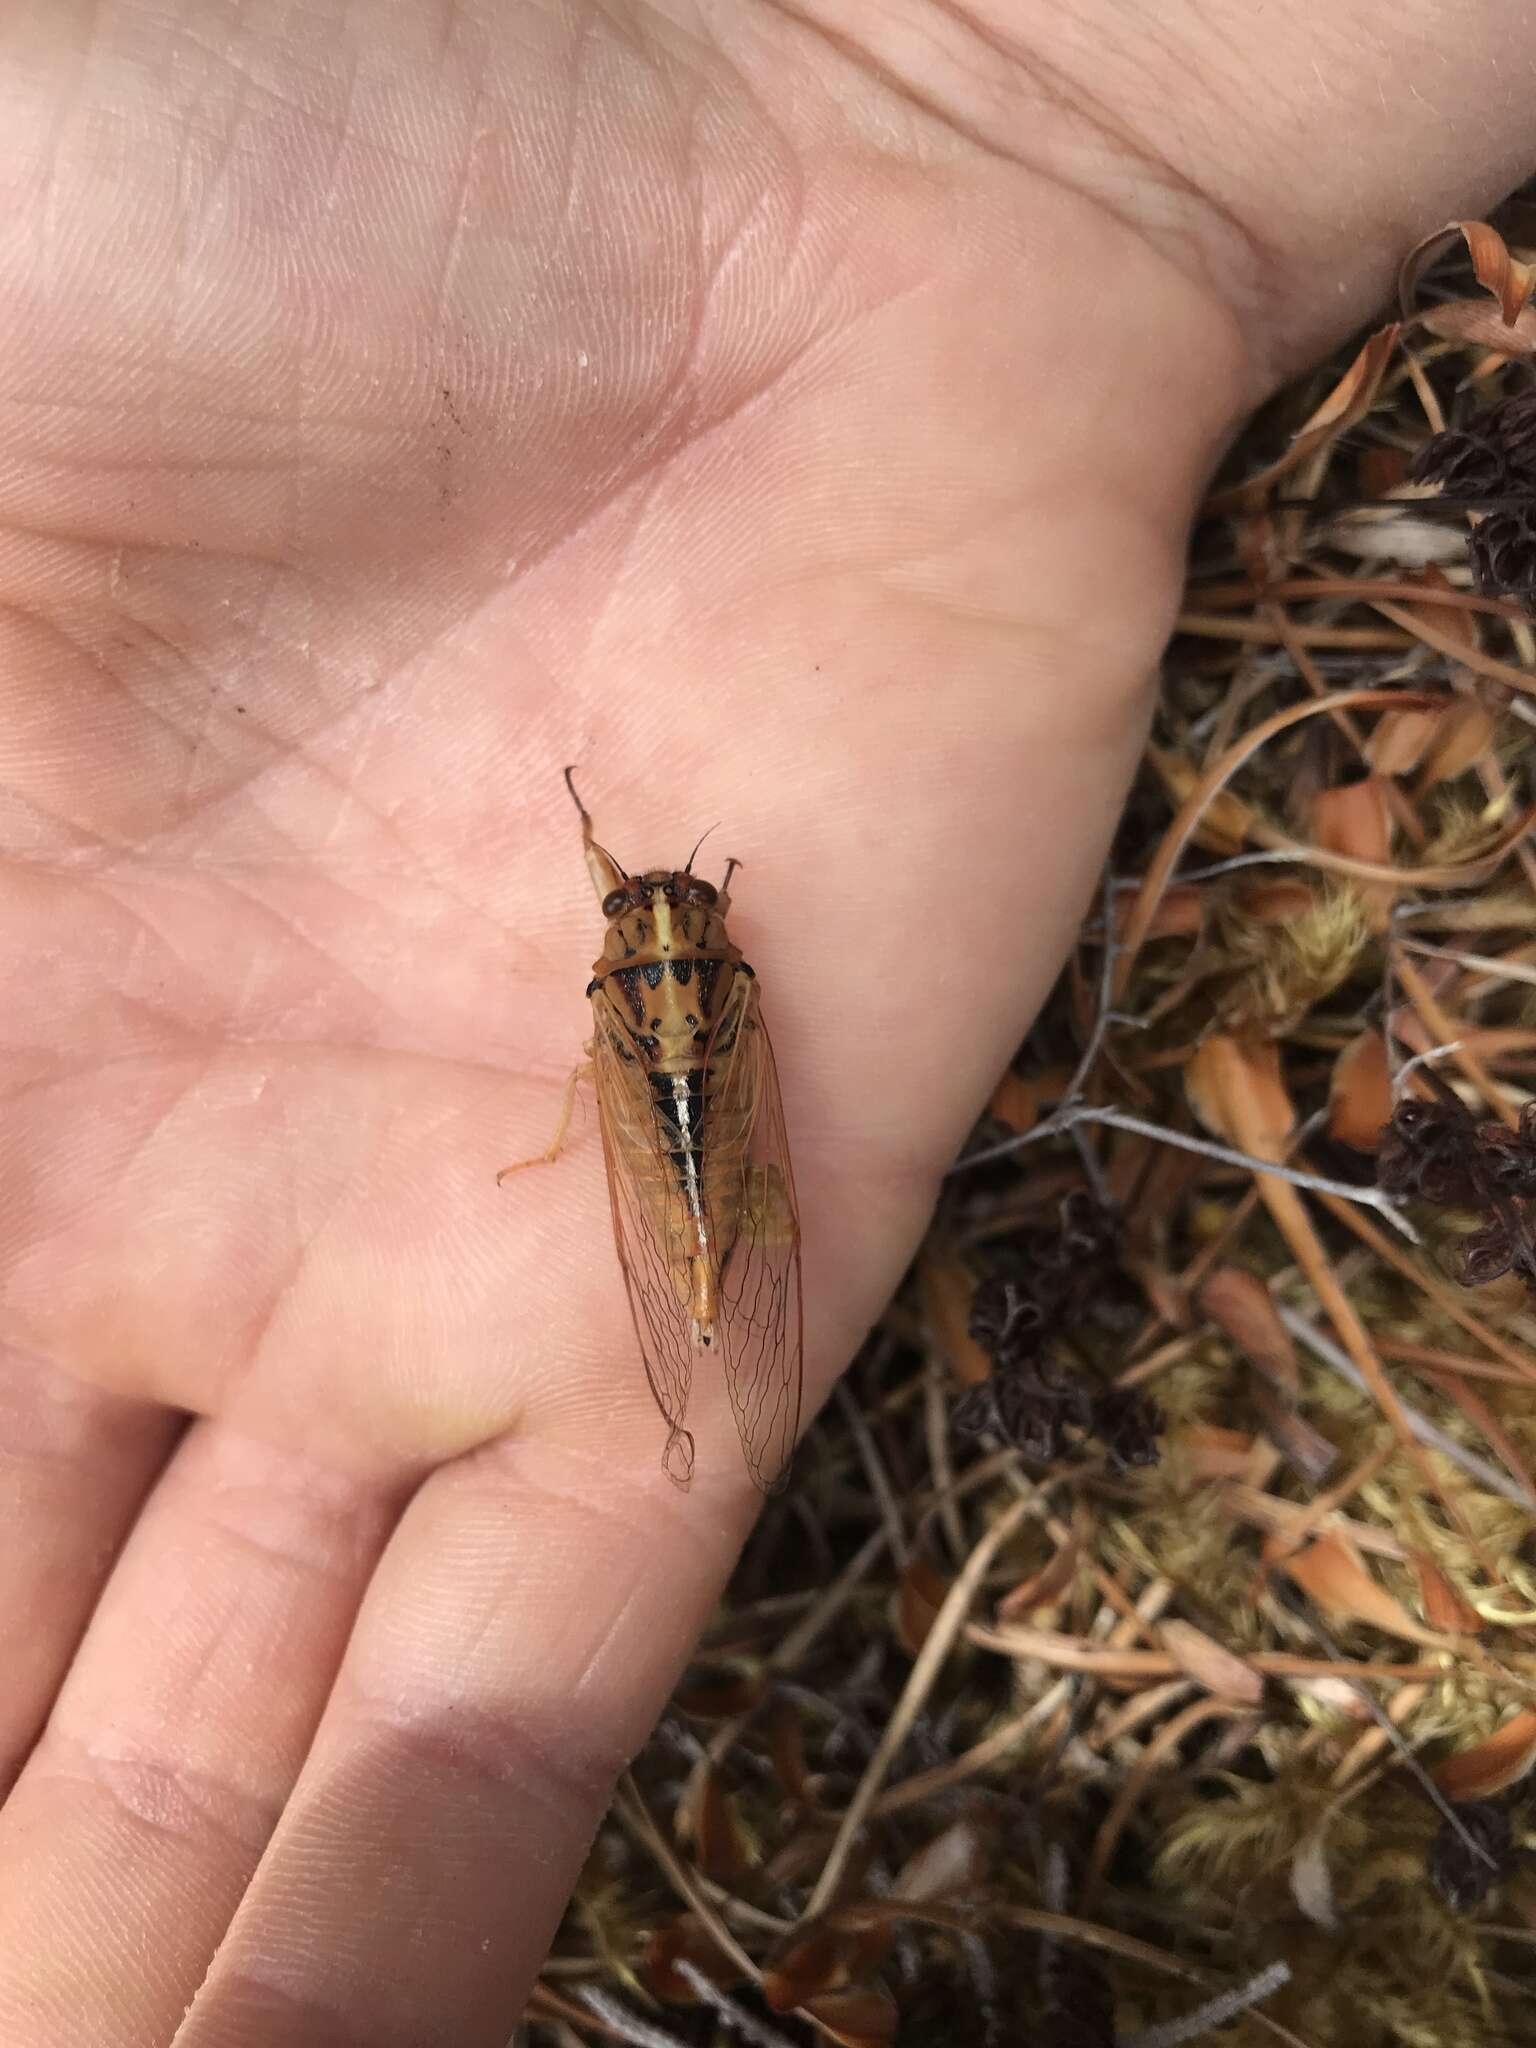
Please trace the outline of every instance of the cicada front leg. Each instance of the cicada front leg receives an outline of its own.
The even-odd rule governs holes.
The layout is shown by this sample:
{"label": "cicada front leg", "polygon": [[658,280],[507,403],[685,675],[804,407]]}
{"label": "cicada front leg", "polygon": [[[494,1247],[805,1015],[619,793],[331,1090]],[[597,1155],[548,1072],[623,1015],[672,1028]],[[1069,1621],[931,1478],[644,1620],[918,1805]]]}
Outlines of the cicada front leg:
{"label": "cicada front leg", "polygon": [[496,1177],[498,1186],[512,1175],[530,1168],[555,1163],[563,1149],[573,1114],[577,1090],[583,1081],[592,1079],[594,1069],[590,1044],[586,1049],[586,1056],[571,1072],[564,1087],[561,1110],[554,1135],[548,1147],[540,1154],[500,1169]]}

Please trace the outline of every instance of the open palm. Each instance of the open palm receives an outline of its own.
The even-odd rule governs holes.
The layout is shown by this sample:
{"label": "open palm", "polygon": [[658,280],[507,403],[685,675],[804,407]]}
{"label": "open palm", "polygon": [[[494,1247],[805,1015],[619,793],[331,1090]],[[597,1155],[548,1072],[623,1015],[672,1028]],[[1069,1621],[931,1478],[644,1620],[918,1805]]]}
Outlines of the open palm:
{"label": "open palm", "polygon": [[[1011,114],[975,77],[908,93],[899,61],[749,10],[709,30],[656,16],[430,5],[188,11],[177,28],[130,8],[38,4],[0,26],[8,147],[0,244],[0,961],[0,1376],[7,1539],[0,1554],[0,1756],[19,1777],[0,1818],[0,2036],[35,2044],[500,2042],[539,1957],[612,1775],[663,1701],[750,1518],[752,1498],[720,1387],[695,1392],[696,1483],[675,1493],[622,1303],[591,1109],[558,1164],[495,1188],[496,1168],[544,1146],[586,1025],[582,988],[601,933],[560,768],[574,761],[600,835],[629,866],[682,859],[702,829],[741,864],[731,928],[759,971],[784,1083],[806,1238],[809,1402],[821,1398],[909,1254],[942,1168],[1050,979],[1089,891],[1140,734],[1146,684],[1176,590],[1181,527],[1218,439],[1254,385],[1241,321],[1210,282],[1243,242],[1213,202],[1110,207],[1100,186],[1125,153],[1052,102],[1031,156],[983,132]],[[1023,60],[979,38],[1009,90],[1030,100]],[[1298,318],[1297,347],[1356,302]]]}

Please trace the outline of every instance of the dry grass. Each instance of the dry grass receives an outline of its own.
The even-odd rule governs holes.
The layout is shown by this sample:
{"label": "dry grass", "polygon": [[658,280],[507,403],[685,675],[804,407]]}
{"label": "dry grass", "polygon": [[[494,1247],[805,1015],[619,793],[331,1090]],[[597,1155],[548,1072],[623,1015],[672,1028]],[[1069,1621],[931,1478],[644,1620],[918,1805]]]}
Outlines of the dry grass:
{"label": "dry grass", "polygon": [[[602,1831],[524,2031],[533,2043],[1039,2043],[1080,2048],[1216,2037],[1236,2048],[1451,2048],[1536,2039],[1536,1661],[1536,1248],[1536,1132],[1517,1130],[1536,1067],[1536,842],[1530,829],[1536,648],[1526,609],[1536,585],[1536,402],[1483,410],[1533,387],[1536,316],[1506,244],[1484,228],[1428,251],[1404,280],[1415,310],[1271,405],[1245,436],[1197,533],[1153,743],[1080,947],[948,1187],[921,1258],[763,1519],[708,1641]],[[1518,211],[1504,222],[1512,247],[1536,238]]]}

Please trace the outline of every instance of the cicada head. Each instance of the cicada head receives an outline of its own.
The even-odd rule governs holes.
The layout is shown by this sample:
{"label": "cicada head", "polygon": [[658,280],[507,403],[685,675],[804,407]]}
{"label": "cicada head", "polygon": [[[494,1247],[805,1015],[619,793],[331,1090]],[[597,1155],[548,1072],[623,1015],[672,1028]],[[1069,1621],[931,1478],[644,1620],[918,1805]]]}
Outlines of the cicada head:
{"label": "cicada head", "polygon": [[[616,870],[611,887],[602,892],[601,909],[610,923],[635,910],[646,910],[663,903],[672,911],[683,907],[713,909],[719,903],[719,893],[714,885],[686,870],[654,869],[633,877]],[[590,855],[598,852],[604,861],[610,858],[593,846],[589,851],[589,865],[596,883],[600,877]]]}

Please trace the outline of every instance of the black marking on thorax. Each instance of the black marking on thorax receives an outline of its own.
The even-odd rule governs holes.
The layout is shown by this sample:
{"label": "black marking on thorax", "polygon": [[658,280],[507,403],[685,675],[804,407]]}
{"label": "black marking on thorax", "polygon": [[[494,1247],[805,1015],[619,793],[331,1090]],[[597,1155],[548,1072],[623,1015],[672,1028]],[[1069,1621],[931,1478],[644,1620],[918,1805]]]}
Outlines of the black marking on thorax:
{"label": "black marking on thorax", "polygon": [[649,975],[649,968],[617,968],[606,978],[617,986],[627,1002],[637,1029],[643,1027],[647,1012],[642,985],[642,975]]}
{"label": "black marking on thorax", "polygon": [[721,961],[701,959],[696,962],[698,976],[697,1007],[699,1014],[706,1019],[712,1016],[716,989],[719,981]]}

